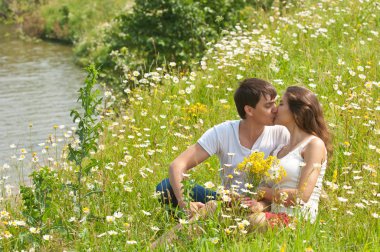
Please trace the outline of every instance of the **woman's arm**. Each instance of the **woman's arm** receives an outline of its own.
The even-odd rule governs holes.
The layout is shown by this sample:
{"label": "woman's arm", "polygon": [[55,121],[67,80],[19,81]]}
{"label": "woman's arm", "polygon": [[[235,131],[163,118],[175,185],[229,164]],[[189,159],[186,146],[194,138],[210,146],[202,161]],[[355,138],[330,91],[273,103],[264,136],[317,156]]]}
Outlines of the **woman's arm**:
{"label": "woman's arm", "polygon": [[262,192],[262,196],[264,200],[267,200],[272,202],[281,203],[286,206],[295,205],[297,198],[302,200],[302,201],[307,203],[314,189],[318,179],[320,173],[321,165],[326,158],[326,151],[325,146],[322,140],[318,138],[311,141],[305,148],[302,154],[304,159],[305,165],[302,169],[299,184],[297,189],[285,188],[277,189],[266,187],[260,188]]}

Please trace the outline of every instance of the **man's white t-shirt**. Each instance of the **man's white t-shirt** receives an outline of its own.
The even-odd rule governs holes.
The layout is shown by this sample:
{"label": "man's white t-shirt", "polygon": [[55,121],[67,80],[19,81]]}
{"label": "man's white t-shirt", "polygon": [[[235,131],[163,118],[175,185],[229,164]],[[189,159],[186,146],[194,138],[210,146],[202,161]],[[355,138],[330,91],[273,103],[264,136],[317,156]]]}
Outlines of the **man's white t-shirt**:
{"label": "man's white t-shirt", "polygon": [[245,177],[244,173],[235,171],[235,167],[254,151],[264,152],[266,158],[279,144],[287,144],[290,136],[288,130],[283,126],[275,125],[277,126],[265,126],[264,130],[262,133],[253,145],[251,149],[246,148],[240,144],[239,135],[239,125],[241,120],[235,120],[233,121],[227,121],[213,127],[206,131],[198,141],[198,144],[211,156],[215,154],[218,156],[220,163],[221,171],[220,173],[223,185],[227,189],[233,187],[237,192],[241,193],[240,189],[244,189]]}

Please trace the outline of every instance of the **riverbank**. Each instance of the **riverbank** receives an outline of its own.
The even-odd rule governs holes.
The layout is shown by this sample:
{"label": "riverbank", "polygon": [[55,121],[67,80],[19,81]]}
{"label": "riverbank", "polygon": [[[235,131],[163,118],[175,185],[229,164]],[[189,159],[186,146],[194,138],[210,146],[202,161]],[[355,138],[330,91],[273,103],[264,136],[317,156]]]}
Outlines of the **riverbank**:
{"label": "riverbank", "polygon": [[53,40],[65,43],[75,44],[82,38],[88,35],[95,28],[109,22],[119,13],[130,10],[133,5],[134,1],[130,0],[125,1],[121,0],[103,1],[97,0],[93,1],[67,0],[62,1],[54,0],[32,1],[26,2],[14,0],[7,0],[0,3],[0,16],[5,20],[12,21],[19,25],[22,31],[29,36]]}

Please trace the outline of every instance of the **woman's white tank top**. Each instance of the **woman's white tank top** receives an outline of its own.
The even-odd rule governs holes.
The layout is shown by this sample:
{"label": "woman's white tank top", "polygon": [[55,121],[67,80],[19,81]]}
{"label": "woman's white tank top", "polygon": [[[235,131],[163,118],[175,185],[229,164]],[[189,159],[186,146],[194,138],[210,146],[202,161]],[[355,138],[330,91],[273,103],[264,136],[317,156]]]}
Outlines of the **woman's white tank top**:
{"label": "woman's white tank top", "polygon": [[[301,154],[303,150],[311,140],[315,138],[315,136],[312,136],[293,150],[283,157],[279,158],[280,164],[286,171],[286,176],[278,183],[272,186],[277,189],[288,188],[294,189],[298,188],[302,169],[304,166],[304,160]],[[318,211],[319,199],[321,194],[322,188],[322,183],[326,168],[327,158],[320,167],[320,173],[318,177],[317,182],[309,200],[307,203],[301,201],[295,206],[286,207],[282,205],[276,203],[272,203],[271,207],[271,211],[277,213],[284,212],[292,216],[300,214],[302,217],[314,222],[316,218]],[[285,146],[282,144],[277,147],[273,152],[273,156],[277,156],[278,152]]]}

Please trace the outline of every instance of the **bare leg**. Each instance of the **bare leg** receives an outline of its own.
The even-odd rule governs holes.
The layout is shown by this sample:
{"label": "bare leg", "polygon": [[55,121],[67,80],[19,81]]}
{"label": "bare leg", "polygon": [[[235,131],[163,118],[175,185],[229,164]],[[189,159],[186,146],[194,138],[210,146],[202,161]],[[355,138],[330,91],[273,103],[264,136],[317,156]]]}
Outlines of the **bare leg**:
{"label": "bare leg", "polygon": [[251,228],[249,229],[254,230],[256,230],[260,232],[264,232],[266,231],[268,227],[268,223],[266,219],[265,213],[261,212],[260,213],[256,213],[249,215],[248,219],[250,223]]}
{"label": "bare leg", "polygon": [[[195,215],[190,218],[188,222],[189,228],[190,230],[197,229],[197,226],[195,222],[200,219],[203,219],[208,217],[212,215],[215,211],[217,207],[217,205],[216,201],[210,201],[205,204],[205,207],[201,208]],[[169,244],[171,243],[179,237],[175,234],[178,232],[182,230],[184,226],[183,224],[179,223],[152,243],[150,247],[152,250],[155,249],[165,243]]]}

